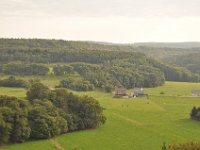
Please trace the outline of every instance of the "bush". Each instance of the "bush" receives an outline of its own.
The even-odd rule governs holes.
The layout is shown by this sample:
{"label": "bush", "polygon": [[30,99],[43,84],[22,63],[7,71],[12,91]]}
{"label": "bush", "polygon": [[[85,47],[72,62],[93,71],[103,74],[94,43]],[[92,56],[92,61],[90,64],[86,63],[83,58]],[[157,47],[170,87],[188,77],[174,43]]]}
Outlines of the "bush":
{"label": "bush", "polygon": [[193,107],[193,109],[191,111],[190,115],[192,119],[200,121],[200,107],[196,108],[198,107]]}
{"label": "bush", "polygon": [[42,100],[46,98],[48,98],[48,96],[50,92],[49,88],[41,83],[39,82],[35,82],[37,83],[32,84],[28,91],[27,90],[26,96],[27,94],[27,99],[32,103],[35,99],[39,99]]}
{"label": "bush", "polygon": [[0,86],[7,87],[20,87],[24,88],[28,86],[28,83],[26,81],[19,79],[14,78],[16,77],[10,76],[9,78],[0,80]]}
{"label": "bush", "polygon": [[160,93],[161,95],[165,94],[162,90]]}
{"label": "bush", "polygon": [[82,80],[78,79],[80,80],[75,80],[71,78],[67,78],[67,79],[60,81],[60,85],[58,87],[66,88],[78,91],[90,91],[94,90],[94,85],[92,84],[89,83],[91,82],[84,80]]}
{"label": "bush", "polygon": [[73,71],[73,67],[69,65],[65,65],[61,66],[62,65],[57,65],[53,67],[53,69],[54,75],[61,76],[69,74],[71,74],[75,71]]}
{"label": "bush", "polygon": [[113,86],[109,84],[106,84],[103,89],[104,89],[104,91],[108,93],[112,92],[113,88]]}

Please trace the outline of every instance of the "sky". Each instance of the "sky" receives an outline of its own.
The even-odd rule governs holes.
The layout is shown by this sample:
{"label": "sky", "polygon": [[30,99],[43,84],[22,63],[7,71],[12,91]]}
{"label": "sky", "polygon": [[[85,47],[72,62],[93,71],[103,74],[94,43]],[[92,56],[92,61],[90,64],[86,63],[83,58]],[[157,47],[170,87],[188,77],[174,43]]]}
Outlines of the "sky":
{"label": "sky", "polygon": [[40,38],[57,39],[72,40],[95,41],[100,41],[120,43],[149,42],[173,42],[196,41],[200,41],[200,0],[0,0],[0,38]]}

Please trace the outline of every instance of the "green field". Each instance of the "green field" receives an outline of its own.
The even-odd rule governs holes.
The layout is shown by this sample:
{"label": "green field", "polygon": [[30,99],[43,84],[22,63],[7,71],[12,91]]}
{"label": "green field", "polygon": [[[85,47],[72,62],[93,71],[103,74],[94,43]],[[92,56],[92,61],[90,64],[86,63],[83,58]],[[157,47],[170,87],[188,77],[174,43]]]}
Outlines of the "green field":
{"label": "green field", "polygon": [[[167,82],[163,87],[151,88],[145,89],[145,92],[149,94],[149,99],[145,98],[125,99],[113,99],[111,94],[107,94],[100,91],[88,92],[75,92],[76,94],[83,95],[87,95],[97,98],[105,110],[104,112],[107,117],[107,121],[106,124],[99,128],[94,130],[81,131],[59,136],[52,139],[42,141],[30,141],[23,144],[14,144],[5,146],[0,149],[9,150],[37,150],[41,149],[50,150],[64,150],[62,149],[71,150],[161,150],[162,143],[165,141],[167,144],[188,141],[198,141],[200,138],[200,123],[189,119],[189,114],[193,106],[200,106],[200,98],[191,97],[191,90],[200,90],[200,83],[189,83]],[[25,89],[4,88],[0,88],[0,95],[9,95],[16,96],[21,98],[25,96]],[[58,81],[52,79],[48,84],[48,80],[44,80],[47,85],[52,86]],[[163,95],[159,94],[164,91]]]}

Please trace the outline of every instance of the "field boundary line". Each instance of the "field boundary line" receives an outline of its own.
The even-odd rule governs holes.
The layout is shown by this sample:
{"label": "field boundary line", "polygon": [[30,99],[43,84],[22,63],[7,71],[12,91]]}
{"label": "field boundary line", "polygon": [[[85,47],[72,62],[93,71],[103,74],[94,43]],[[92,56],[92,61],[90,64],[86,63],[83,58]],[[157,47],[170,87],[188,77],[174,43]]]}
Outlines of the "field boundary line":
{"label": "field boundary line", "polygon": [[114,112],[113,111],[113,115],[119,118],[121,118],[127,121],[127,122],[131,122],[129,123],[140,126],[144,125],[140,122],[136,120],[131,119],[127,117]]}
{"label": "field boundary line", "polygon": [[59,143],[54,139],[50,139],[50,141],[53,146],[56,150],[66,150],[59,144],[61,143]]}

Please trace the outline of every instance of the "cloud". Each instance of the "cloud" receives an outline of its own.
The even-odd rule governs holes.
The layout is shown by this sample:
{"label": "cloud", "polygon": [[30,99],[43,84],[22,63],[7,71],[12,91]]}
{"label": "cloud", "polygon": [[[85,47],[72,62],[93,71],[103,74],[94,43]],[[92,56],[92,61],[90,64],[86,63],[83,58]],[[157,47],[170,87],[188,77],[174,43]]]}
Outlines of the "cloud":
{"label": "cloud", "polygon": [[33,16],[40,17],[45,16],[58,17],[62,16],[69,17],[131,17],[173,17],[200,17],[200,10],[199,8],[200,4],[200,0],[149,0],[151,1],[143,0],[0,0],[0,16],[30,16],[35,17]]}
{"label": "cloud", "polygon": [[0,0],[0,23],[1,27],[0,29],[1,37],[38,38],[55,38],[71,40],[94,40],[101,41],[120,42],[151,41],[198,41],[200,38],[200,32],[199,28],[200,24],[200,0],[124,0]]}

